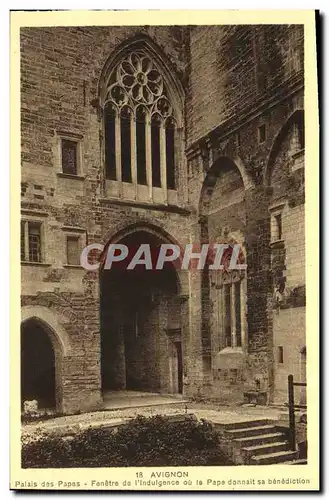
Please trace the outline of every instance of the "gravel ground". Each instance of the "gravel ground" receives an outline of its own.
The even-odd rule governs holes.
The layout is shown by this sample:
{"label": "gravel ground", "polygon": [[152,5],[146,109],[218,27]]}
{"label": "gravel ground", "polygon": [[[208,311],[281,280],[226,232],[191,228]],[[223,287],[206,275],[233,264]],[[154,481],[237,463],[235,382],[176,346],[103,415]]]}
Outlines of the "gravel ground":
{"label": "gravel ground", "polygon": [[199,419],[205,419],[217,423],[222,423],[243,421],[266,418],[276,420],[282,412],[280,409],[268,407],[253,407],[247,406],[233,407],[235,408],[208,403],[179,403],[181,404],[164,405],[144,407],[135,407],[122,409],[101,411],[69,416],[64,416],[28,423],[22,425],[22,431],[28,433],[40,430],[48,431],[68,427],[75,427],[79,428],[91,425],[114,424],[133,418],[139,415],[147,416],[158,415],[181,415],[186,413],[193,414]]}

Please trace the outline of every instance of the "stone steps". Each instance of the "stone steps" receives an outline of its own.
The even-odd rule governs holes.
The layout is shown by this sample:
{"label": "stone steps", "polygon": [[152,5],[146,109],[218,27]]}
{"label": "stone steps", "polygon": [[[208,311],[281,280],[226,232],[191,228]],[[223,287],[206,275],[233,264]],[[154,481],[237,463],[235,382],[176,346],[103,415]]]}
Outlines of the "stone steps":
{"label": "stone steps", "polygon": [[225,430],[232,430],[245,429],[257,427],[265,426],[269,424],[272,424],[273,422],[267,419],[256,419],[251,421],[249,420],[239,421],[231,423],[225,423]]}
{"label": "stone steps", "polygon": [[250,465],[265,465],[274,464],[285,463],[293,461],[298,458],[298,451],[287,450],[285,451],[281,451],[263,454],[264,455],[256,455],[250,458]]}
{"label": "stone steps", "polygon": [[307,459],[305,458],[298,458],[296,459],[291,461],[285,462],[283,463],[286,465],[302,465],[307,464]]}
{"label": "stone steps", "polygon": [[253,459],[258,456],[262,456],[279,452],[283,451],[287,451],[288,447],[288,443],[285,441],[277,441],[277,442],[261,444],[262,445],[251,446],[242,448],[241,451],[245,458],[245,461],[248,463]]}
{"label": "stone steps", "polygon": [[233,439],[254,436],[258,436],[264,434],[268,434],[275,433],[276,429],[274,425],[268,424],[266,425],[261,425],[253,427],[252,426],[239,428],[235,429],[231,429],[226,431],[229,436]]}

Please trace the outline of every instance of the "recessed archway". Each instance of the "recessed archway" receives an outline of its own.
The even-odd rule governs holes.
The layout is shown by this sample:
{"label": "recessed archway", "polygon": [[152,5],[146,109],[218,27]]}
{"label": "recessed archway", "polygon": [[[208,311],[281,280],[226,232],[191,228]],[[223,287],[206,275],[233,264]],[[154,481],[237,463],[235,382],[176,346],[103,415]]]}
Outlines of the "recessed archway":
{"label": "recessed archway", "polygon": [[[219,244],[217,243],[232,245],[238,243],[241,247],[240,256],[241,262],[246,262],[246,256],[244,251],[246,226],[247,219],[245,195],[250,186],[250,181],[247,173],[241,161],[237,163],[228,157],[219,157],[210,168],[203,183],[199,204],[200,239],[202,243]],[[246,293],[246,273],[229,273],[229,282],[225,283],[224,274],[221,270],[210,271],[208,266],[204,266],[201,277],[202,303],[203,345],[204,367],[205,372],[211,373],[212,367],[212,356],[227,347],[246,347],[247,340],[246,329],[245,301]]]}
{"label": "recessed archway", "polygon": [[[147,392],[177,393],[182,392],[183,362],[183,345],[181,331],[181,316],[180,285],[177,273],[173,265],[169,263],[161,270],[148,270],[142,265],[137,265],[134,270],[127,270],[125,265],[119,263],[110,269],[102,269],[100,275],[101,353],[102,388],[104,392],[116,390],[131,390]],[[110,241],[126,245],[133,256],[142,243],[150,245],[152,257],[156,256],[162,243],[169,243],[153,229],[150,231],[136,227],[113,237]]]}

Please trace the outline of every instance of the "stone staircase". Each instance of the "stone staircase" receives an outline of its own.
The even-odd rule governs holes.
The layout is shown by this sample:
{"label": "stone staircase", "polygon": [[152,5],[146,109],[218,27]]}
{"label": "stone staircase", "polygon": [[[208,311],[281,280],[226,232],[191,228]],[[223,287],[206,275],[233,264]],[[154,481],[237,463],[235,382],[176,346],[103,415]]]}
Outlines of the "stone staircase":
{"label": "stone staircase", "polygon": [[216,426],[226,443],[227,450],[232,457],[235,464],[247,465],[289,464],[294,465],[307,463],[306,459],[299,459],[299,452],[290,450],[285,430],[276,426],[275,422],[264,419],[232,423]]}

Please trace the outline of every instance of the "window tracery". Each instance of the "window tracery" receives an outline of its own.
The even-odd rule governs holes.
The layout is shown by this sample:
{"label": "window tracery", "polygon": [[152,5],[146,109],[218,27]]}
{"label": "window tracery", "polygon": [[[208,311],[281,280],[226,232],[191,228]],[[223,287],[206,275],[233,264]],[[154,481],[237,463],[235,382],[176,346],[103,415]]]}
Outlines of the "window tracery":
{"label": "window tracery", "polygon": [[[222,339],[221,344],[225,347],[246,347],[246,312],[245,308],[246,286],[246,270],[230,269],[233,244],[231,244],[228,249],[224,252],[222,260],[223,269],[219,270],[213,270],[210,277],[212,284],[217,291],[217,306],[219,309],[218,313],[222,319],[220,321],[222,333]],[[245,264],[245,257],[241,249],[238,259],[238,264]]]}

